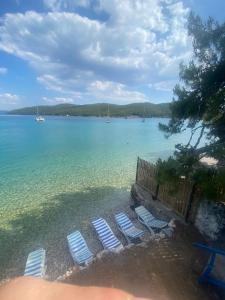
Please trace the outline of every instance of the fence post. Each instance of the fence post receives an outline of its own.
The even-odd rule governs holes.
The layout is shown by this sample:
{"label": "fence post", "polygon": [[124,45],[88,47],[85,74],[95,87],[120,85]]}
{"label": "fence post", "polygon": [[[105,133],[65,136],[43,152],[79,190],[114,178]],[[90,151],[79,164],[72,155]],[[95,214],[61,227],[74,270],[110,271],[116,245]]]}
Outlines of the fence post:
{"label": "fence post", "polygon": [[189,216],[192,208],[192,204],[193,202],[194,196],[196,189],[196,183],[194,183],[192,187],[192,188],[189,199],[186,212],[185,213],[185,222],[188,222]]}
{"label": "fence post", "polygon": [[136,184],[138,181],[138,176],[139,162],[139,155],[137,159],[136,173]]}
{"label": "fence post", "polygon": [[155,194],[153,197],[153,200],[157,200],[158,196],[159,188],[159,184],[157,183]]}

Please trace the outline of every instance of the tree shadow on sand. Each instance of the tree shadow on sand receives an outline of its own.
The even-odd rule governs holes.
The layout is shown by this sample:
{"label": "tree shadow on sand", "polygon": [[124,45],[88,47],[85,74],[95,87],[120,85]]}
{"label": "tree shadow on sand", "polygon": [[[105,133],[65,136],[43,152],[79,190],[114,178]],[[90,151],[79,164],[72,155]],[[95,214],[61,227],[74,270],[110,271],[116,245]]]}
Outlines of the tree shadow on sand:
{"label": "tree shadow on sand", "polygon": [[[108,201],[109,209],[114,207],[121,203],[127,198],[128,192],[124,189],[119,189],[112,187],[102,187],[98,188],[90,188],[82,191],[71,193],[62,193],[41,204],[37,209],[33,209],[20,215],[15,219],[9,221],[8,229],[0,229],[0,270],[1,268],[0,280],[10,277],[18,276],[23,274],[25,264],[28,253],[39,247],[44,247],[47,251],[48,269],[54,278],[59,274],[54,274],[56,268],[58,273],[65,272],[68,266],[72,264],[67,245],[66,236],[75,229],[82,229],[85,233],[87,239],[93,235],[90,225],[90,218],[100,215],[108,207],[105,203]],[[55,258],[60,257],[60,262]]]}

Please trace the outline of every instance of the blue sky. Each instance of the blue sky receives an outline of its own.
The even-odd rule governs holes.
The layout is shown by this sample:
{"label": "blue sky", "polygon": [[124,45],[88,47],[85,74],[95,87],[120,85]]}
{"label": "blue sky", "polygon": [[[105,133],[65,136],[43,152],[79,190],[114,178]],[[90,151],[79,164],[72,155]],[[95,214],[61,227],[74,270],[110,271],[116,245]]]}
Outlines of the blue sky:
{"label": "blue sky", "polygon": [[187,34],[186,25],[188,13],[192,10],[206,20],[210,15],[220,22],[224,22],[225,0],[219,0],[119,0],[0,0],[0,110],[40,104],[52,104],[67,103],[82,104],[100,102],[105,102],[121,104],[150,101],[156,103],[172,101],[172,88],[178,81],[179,65],[181,61],[187,62],[192,55],[191,41]]}

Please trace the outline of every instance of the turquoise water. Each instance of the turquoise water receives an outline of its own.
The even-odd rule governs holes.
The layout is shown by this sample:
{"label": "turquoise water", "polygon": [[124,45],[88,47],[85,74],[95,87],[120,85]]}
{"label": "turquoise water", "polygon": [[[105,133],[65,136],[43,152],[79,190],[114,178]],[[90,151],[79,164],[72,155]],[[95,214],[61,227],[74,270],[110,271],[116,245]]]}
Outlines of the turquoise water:
{"label": "turquoise water", "polygon": [[[29,252],[41,247],[46,248],[48,260],[48,274],[54,279],[65,271],[72,264],[66,241],[67,234],[77,229],[81,230],[89,242],[93,240],[90,219],[97,216],[106,216],[107,221],[116,209],[127,209],[127,203],[130,187],[135,179],[136,162],[138,156],[154,162],[160,157],[165,158],[173,152],[174,145],[181,141],[181,136],[175,136],[168,140],[164,138],[163,133],[158,130],[158,123],[169,121],[165,119],[147,119],[144,123],[139,119],[112,119],[111,123],[106,123],[103,118],[80,118],[46,117],[46,122],[37,124],[31,116],[6,116],[0,116],[0,261],[0,279],[23,274],[26,258]],[[188,136],[182,135],[182,141],[187,140]]]}
{"label": "turquoise water", "polygon": [[140,119],[112,119],[112,123],[107,123],[101,118],[77,118],[47,117],[45,123],[36,123],[32,116],[0,116],[0,207],[1,225],[6,227],[8,221],[22,212],[38,206],[60,193],[81,191],[87,188],[106,187],[129,188],[135,177],[135,169],[137,156],[153,161],[160,157],[167,157],[173,150],[180,137],[174,137],[168,140],[163,135],[158,129],[159,121],[168,122],[164,119],[152,118],[143,123]]}

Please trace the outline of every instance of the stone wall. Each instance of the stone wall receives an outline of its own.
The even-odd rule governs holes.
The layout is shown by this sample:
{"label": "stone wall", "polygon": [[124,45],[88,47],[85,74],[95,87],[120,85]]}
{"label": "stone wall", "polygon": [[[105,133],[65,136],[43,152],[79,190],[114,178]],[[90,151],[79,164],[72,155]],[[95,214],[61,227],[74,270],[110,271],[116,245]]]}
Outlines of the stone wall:
{"label": "stone wall", "polygon": [[201,201],[201,202],[197,211],[196,217],[195,220],[195,226],[197,227],[201,234],[214,241],[220,238],[224,232],[225,224],[225,205],[222,203],[216,203],[208,201]]}

